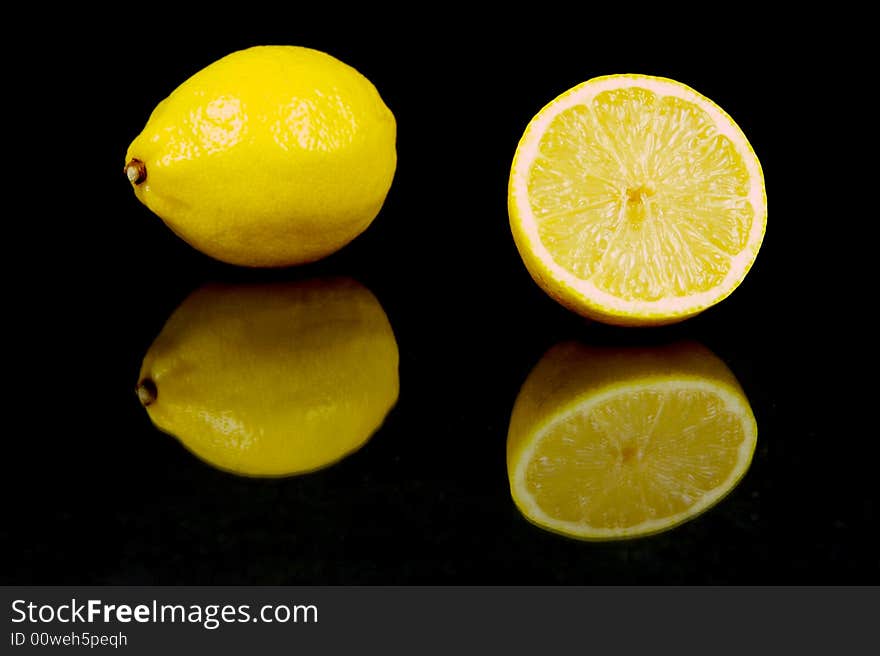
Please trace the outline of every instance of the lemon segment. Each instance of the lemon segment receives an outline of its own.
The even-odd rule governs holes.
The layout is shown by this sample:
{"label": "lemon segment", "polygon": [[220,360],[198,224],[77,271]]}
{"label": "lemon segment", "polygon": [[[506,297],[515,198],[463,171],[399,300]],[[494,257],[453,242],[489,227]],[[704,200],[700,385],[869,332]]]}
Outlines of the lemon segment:
{"label": "lemon segment", "polygon": [[740,129],[719,107],[687,86],[667,79],[635,75],[615,75],[590,80],[566,92],[542,109],[527,128],[519,144],[511,170],[508,201],[512,233],[527,268],[539,284],[556,300],[590,318],[626,325],[657,324],[681,320],[719,302],[736,288],[751,267],[763,238],[766,224],[766,198],[763,176],[757,157]]}
{"label": "lemon segment", "polygon": [[756,443],[757,429],[748,401],[725,365],[708,351],[694,344],[659,349],[609,350],[566,344],[551,349],[525,382],[514,408],[508,439],[508,467],[512,495],[517,506],[529,520],[546,529],[572,537],[590,540],[631,538],[666,530],[687,521],[718,502],[734,487],[748,469]]}

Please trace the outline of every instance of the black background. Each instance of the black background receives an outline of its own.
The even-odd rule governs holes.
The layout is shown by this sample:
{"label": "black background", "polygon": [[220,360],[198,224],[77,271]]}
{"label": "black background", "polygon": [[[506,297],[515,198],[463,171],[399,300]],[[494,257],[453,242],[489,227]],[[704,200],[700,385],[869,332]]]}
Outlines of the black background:
{"label": "black background", "polygon": [[[693,28],[651,17],[558,15],[549,11],[489,21],[438,10],[371,15],[226,17],[223,25],[187,24],[159,11],[104,16],[100,24],[83,15],[57,16],[58,36],[43,36],[9,75],[15,94],[7,160],[20,165],[6,192],[20,207],[6,215],[7,313],[4,483],[8,486],[0,535],[0,582],[27,584],[768,583],[878,583],[877,495],[868,454],[877,433],[854,421],[861,411],[834,367],[847,358],[828,313],[810,303],[832,250],[809,226],[818,225],[803,198],[817,191],[795,146],[802,131],[790,103],[803,95],[803,71],[761,47],[775,35],[732,18]],[[588,323],[557,305],[536,287],[520,262],[507,225],[506,186],[511,158],[526,123],[548,100],[588,77],[624,71],[668,76],[690,85],[724,107],[745,131],[763,164],[769,199],[768,233],[756,264],[740,288],[722,304],[685,323],[658,329],[620,329]],[[189,76],[230,51],[258,44],[297,44],[324,50],[354,66],[373,81],[398,120],[398,171],[383,210],[369,230],[344,250],[318,263],[290,270],[251,271],[213,261],[184,244],[136,200],[122,173],[124,152],[158,102]],[[332,468],[303,477],[275,480],[242,479],[210,468],[152,426],[133,393],[141,359],[172,310],[203,282],[301,279],[348,274],[373,290],[389,316],[400,347],[401,396],[385,425],[363,449]],[[541,531],[522,519],[510,499],[505,464],[506,428],[518,388],[543,353],[563,338],[598,344],[658,344],[680,339],[699,340],[729,364],[751,401],[759,426],[758,450],[746,478],[722,504],[696,520],[659,536],[625,543],[583,544]],[[811,255],[823,251],[823,268]]]}

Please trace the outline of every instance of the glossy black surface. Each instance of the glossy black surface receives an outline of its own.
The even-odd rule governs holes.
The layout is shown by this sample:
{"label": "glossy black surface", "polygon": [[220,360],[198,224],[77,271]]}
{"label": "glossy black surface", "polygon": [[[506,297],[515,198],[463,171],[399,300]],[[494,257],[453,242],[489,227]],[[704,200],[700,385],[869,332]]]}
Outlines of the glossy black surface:
{"label": "glossy black surface", "polygon": [[[411,32],[376,27],[360,20],[264,20],[261,28],[173,29],[163,22],[121,21],[116,31],[87,25],[47,44],[55,66],[25,74],[23,121],[44,129],[22,128],[25,175],[15,188],[32,209],[10,224],[9,256],[17,261],[10,297],[8,359],[15,364],[5,411],[3,470],[7,486],[0,537],[0,580],[7,583],[183,584],[606,583],[878,583],[877,496],[868,449],[876,430],[859,429],[858,412],[830,365],[842,358],[835,335],[806,305],[815,267],[803,254],[818,248],[789,192],[793,189],[792,118],[785,106],[799,88],[782,63],[728,46],[744,36],[736,25],[704,33],[647,23],[635,43],[587,32],[579,20],[557,34],[549,20],[523,20],[511,28],[437,14],[409,18]],[[706,94],[731,114],[749,138],[764,166],[770,207],[768,234],[752,272],[730,299],[688,322],[656,330],[621,329],[588,323],[559,306],[535,287],[518,257],[507,225],[506,188],[510,160],[528,119],[555,95],[592,76],[617,72],[642,72],[675,78]],[[325,50],[359,69],[373,81],[398,119],[398,172],[385,206],[372,227],[349,247],[319,263],[291,270],[250,271],[209,260],[178,239],[135,198],[121,170],[127,144],[141,129],[154,105],[189,75],[232,50],[262,43],[292,43]],[[280,480],[250,480],[213,470],[152,426],[133,392],[141,359],[169,315],[188,293],[207,281],[291,280],[348,274],[373,290],[389,316],[400,347],[401,398],[379,433],[360,451],[324,472]],[[510,498],[505,463],[506,431],[514,399],[527,374],[546,350],[565,338],[593,344],[658,344],[689,338],[708,346],[733,369],[752,405],[760,429],[755,459],[743,482],[715,509],[674,531],[630,543],[579,543],[541,531],[520,517]],[[750,33],[748,41],[758,44],[769,35]]]}

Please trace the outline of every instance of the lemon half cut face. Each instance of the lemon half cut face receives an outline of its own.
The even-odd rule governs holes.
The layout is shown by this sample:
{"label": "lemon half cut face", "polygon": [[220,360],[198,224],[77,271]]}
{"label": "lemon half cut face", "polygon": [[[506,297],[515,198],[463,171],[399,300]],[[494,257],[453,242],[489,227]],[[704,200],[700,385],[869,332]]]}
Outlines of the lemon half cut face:
{"label": "lemon half cut face", "polygon": [[734,488],[748,470],[756,444],[757,426],[747,398],[727,366],[704,347],[691,343],[655,348],[595,348],[572,342],[560,344],[548,351],[526,380],[515,403],[509,429],[507,449],[508,475],[514,503],[528,520],[549,531],[584,540],[605,540],[631,538],[657,533],[689,521],[721,500]]}
{"label": "lemon half cut face", "polygon": [[313,471],[333,463],[363,446],[381,425],[398,398],[398,348],[386,314],[372,293],[354,280],[342,278],[291,283],[242,285],[208,285],[197,290],[172,314],[144,357],[137,385],[137,395],[155,426],[174,436],[199,458],[222,470],[249,476],[283,476]]}
{"label": "lemon half cut face", "polygon": [[767,203],[762,168],[744,133],[720,107],[691,88],[673,80],[642,75],[613,75],[592,79],[565,92],[542,109],[528,125],[517,148],[509,178],[508,205],[511,230],[524,263],[536,282],[553,298],[578,313],[603,322],[622,325],[656,325],[678,321],[694,315],[726,298],[743,280],[757,256],[766,228]]}

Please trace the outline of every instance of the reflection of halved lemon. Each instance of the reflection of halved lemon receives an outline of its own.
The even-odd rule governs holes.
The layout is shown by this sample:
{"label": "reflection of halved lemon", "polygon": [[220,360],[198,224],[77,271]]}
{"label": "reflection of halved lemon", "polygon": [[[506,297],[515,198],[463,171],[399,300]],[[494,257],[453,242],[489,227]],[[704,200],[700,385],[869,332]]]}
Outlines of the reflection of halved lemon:
{"label": "reflection of halved lemon", "polygon": [[331,464],[364,444],[378,428],[398,397],[398,348],[388,320],[378,301],[367,289],[352,280],[338,279],[271,285],[208,285],[196,291],[174,312],[144,357],[137,392],[155,426],[175,436],[200,458],[221,469],[247,475],[276,476],[305,472]]}
{"label": "reflection of halved lemon", "polygon": [[613,324],[638,325],[669,323],[689,317],[724,299],[739,285],[755,260],[766,227],[766,197],[761,166],[745,136],[725,111],[692,89],[672,80],[641,75],[612,75],[587,81],[556,98],[532,119],[518,146],[511,170],[508,200],[512,233],[526,266],[539,285],[556,300],[583,315]]}
{"label": "reflection of halved lemon", "polygon": [[687,344],[655,349],[598,349],[567,342],[550,349],[525,381],[514,407],[509,430],[507,450],[508,471],[513,499],[527,519],[549,530],[582,539],[619,539],[655,533],[685,522],[717,502],[733,488],[748,469],[756,443],[757,428],[750,406],[735,378],[723,362],[702,346]]}

